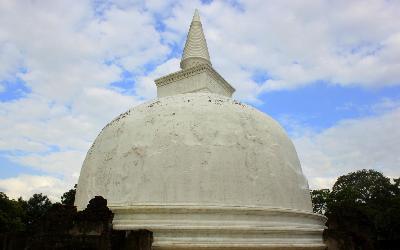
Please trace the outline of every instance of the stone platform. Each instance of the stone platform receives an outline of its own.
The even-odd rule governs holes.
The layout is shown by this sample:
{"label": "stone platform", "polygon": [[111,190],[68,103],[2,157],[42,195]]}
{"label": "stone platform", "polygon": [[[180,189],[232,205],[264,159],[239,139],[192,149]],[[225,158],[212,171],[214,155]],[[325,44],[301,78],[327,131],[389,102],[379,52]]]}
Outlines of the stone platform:
{"label": "stone platform", "polygon": [[325,227],[326,217],[312,213],[288,209],[255,207],[215,206],[202,206],[186,205],[176,206],[152,205],[121,206],[112,206],[111,209],[115,215],[112,226],[116,230],[125,230],[146,229],[152,231],[154,236],[153,249],[167,250],[178,249],[216,249],[325,249],[321,236]]}

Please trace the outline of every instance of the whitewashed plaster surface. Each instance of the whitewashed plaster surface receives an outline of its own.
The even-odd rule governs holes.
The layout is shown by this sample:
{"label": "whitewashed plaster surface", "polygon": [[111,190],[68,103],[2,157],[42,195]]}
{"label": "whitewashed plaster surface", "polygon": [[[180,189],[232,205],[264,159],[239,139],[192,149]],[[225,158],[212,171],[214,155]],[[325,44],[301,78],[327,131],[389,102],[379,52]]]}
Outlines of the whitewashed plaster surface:
{"label": "whitewashed plaster surface", "polygon": [[84,162],[79,180],[76,201],[77,209],[84,209],[89,200],[96,195],[104,196],[110,205],[161,204],[166,205],[201,205],[270,207],[292,209],[311,212],[311,202],[307,182],[302,173],[299,161],[293,144],[278,123],[264,113],[229,98],[209,93],[192,93],[161,98],[138,106],[119,116],[104,128],[91,147]]}

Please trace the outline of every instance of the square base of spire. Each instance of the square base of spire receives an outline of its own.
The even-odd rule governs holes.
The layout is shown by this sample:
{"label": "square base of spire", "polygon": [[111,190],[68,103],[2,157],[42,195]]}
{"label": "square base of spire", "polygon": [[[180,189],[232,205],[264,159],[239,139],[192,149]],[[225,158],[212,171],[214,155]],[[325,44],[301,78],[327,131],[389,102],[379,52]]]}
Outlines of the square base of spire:
{"label": "square base of spire", "polygon": [[235,90],[232,86],[215,71],[210,65],[206,64],[203,64],[173,73],[155,80],[155,83],[157,87],[157,95],[159,98],[178,94],[198,92],[206,92],[219,94],[224,96],[231,97]]}

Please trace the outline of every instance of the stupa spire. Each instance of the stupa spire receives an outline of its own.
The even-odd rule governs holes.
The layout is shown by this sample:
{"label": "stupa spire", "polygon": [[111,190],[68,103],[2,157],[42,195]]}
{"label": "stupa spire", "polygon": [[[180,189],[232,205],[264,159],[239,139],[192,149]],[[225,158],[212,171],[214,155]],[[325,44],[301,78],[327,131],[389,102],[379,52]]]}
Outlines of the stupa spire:
{"label": "stupa spire", "polygon": [[196,9],[192,20],[183,52],[181,61],[180,66],[183,70],[200,64],[207,64],[211,66],[210,58],[207,45],[202,26],[200,18],[199,11]]}
{"label": "stupa spire", "polygon": [[235,89],[212,67],[206,42],[202,27],[198,10],[196,9],[191,23],[183,53],[180,65],[182,70],[167,75],[154,80],[157,87],[157,96],[161,98],[162,97],[180,94],[198,92],[213,93],[231,97]]}

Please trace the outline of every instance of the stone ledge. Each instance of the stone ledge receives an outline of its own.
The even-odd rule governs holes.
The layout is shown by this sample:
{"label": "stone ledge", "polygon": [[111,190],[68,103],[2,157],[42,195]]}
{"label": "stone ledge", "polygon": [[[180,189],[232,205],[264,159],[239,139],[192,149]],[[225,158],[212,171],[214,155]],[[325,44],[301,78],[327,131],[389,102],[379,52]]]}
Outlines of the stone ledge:
{"label": "stone ledge", "polygon": [[277,208],[213,206],[186,206],[139,205],[135,206],[110,206],[115,215],[113,222],[114,230],[127,230],[146,229],[154,232],[154,249],[164,250],[169,249],[285,249],[325,249],[321,236],[322,232],[325,228],[326,217],[320,215],[302,211]]}
{"label": "stone ledge", "polygon": [[201,64],[196,66],[167,75],[157,79],[155,81],[156,86],[159,87],[178,81],[185,78],[188,78],[197,74],[199,74],[206,71],[210,73],[210,74],[216,81],[221,83],[221,86],[231,93],[235,92],[235,89],[216,71],[209,65],[207,64]]}
{"label": "stone ledge", "polygon": [[306,244],[293,244],[289,246],[280,244],[261,244],[242,244],[238,245],[232,244],[216,244],[211,246],[208,244],[196,244],[195,246],[191,244],[175,244],[170,247],[163,247],[153,246],[152,249],[155,250],[185,250],[187,249],[194,250],[245,250],[249,249],[254,250],[309,250],[325,250],[326,246],[323,244],[312,244],[314,245]]}

